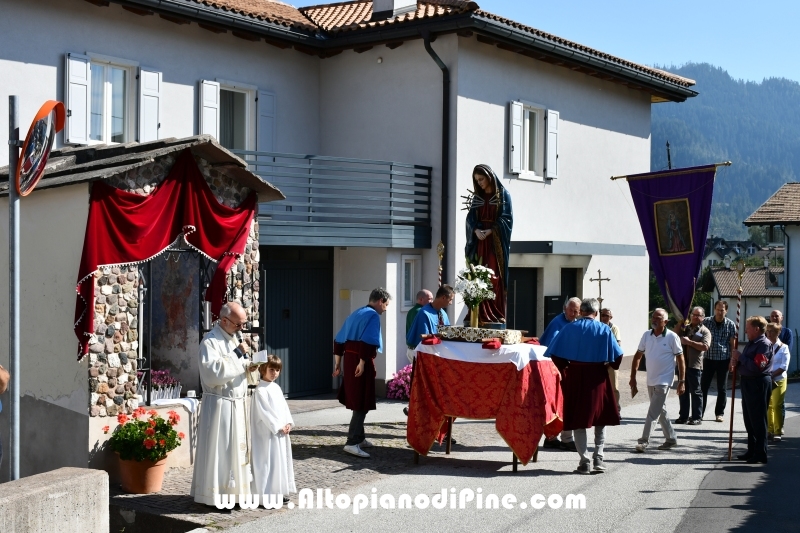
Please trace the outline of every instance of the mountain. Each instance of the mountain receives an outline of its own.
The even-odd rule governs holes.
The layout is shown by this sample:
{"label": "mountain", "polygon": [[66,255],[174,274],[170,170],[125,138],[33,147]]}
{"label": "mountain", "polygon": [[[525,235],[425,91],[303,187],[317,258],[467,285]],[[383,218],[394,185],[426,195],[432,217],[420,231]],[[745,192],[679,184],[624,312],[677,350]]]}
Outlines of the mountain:
{"label": "mountain", "polygon": [[782,78],[768,78],[759,83],[733,79],[724,69],[704,63],[691,63],[678,67],[657,67],[695,80],[699,95],[682,103],[665,103],[652,105],[651,170],[668,169],[666,144],[669,140],[673,168],[693,166],[731,160],[733,166],[718,168],[709,233],[729,239],[745,239],[748,234],[742,222],[783,184],[789,181],[800,181],[800,83]]}

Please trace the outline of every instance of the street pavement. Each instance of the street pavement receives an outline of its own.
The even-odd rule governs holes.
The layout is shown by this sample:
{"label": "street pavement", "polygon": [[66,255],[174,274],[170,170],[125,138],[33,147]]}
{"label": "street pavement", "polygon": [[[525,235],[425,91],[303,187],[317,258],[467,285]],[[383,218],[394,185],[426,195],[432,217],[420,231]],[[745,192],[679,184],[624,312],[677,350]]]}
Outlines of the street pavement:
{"label": "street pavement", "polygon": [[[409,494],[413,500],[419,494],[433,495],[444,491],[470,489],[477,494],[514,495],[517,502],[512,509],[478,509],[474,500],[463,509],[375,509],[367,508],[354,515],[353,509],[280,509],[243,525],[226,530],[235,533],[259,532],[268,530],[293,531],[493,531],[625,531],[745,531],[766,526],[778,531],[798,530],[791,516],[791,502],[798,492],[791,485],[797,479],[800,432],[800,385],[792,384],[787,394],[787,440],[771,448],[771,462],[765,466],[727,463],[729,404],[724,424],[708,420],[699,426],[677,426],[679,446],[667,452],[654,449],[664,440],[660,428],[656,423],[648,452],[641,455],[633,452],[647,409],[646,401],[623,399],[623,425],[607,428],[605,455],[608,472],[589,476],[573,473],[579,462],[576,452],[541,450],[538,461],[511,472],[511,452],[493,429],[493,421],[456,421],[454,436],[459,442],[449,457],[439,452],[420,459],[420,465],[371,478],[365,483],[332,483],[321,488],[330,488],[334,496],[339,494],[372,496]],[[297,413],[294,418],[298,427],[347,424],[350,412],[342,408]],[[581,494],[586,498],[586,509],[531,509],[531,496],[540,494],[545,498]],[[404,422],[399,403],[383,403],[367,417],[368,424]],[[734,430],[734,455],[742,451],[745,436],[740,401],[737,397]],[[677,418],[678,402],[673,389],[667,402],[670,419]],[[362,462],[379,461],[389,448],[372,448],[373,457]],[[708,404],[712,406],[715,398],[711,393]],[[707,412],[707,418],[713,416],[713,406]]]}

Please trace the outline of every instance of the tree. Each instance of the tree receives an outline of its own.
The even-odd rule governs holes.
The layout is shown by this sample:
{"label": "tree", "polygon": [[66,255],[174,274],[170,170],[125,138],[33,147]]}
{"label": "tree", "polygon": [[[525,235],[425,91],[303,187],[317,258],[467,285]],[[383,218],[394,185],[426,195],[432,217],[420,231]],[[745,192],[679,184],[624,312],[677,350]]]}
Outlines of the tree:
{"label": "tree", "polygon": [[761,226],[749,226],[748,231],[749,239],[759,246],[763,247],[767,245],[767,240],[766,229]]}

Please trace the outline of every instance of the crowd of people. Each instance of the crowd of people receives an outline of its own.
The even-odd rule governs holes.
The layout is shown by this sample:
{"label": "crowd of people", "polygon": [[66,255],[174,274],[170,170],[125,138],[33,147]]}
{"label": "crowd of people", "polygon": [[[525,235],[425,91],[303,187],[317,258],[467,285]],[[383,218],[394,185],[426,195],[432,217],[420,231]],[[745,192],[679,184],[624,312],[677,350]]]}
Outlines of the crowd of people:
{"label": "crowd of people", "polygon": [[[642,334],[632,361],[629,384],[632,397],[638,393],[637,374],[644,359],[649,404],[642,431],[633,451],[643,453],[649,449],[653,424],[658,421],[665,439],[657,448],[665,451],[678,446],[675,424],[702,425],[710,384],[715,378],[718,387],[713,420],[724,421],[729,373],[736,370],[740,378],[743,416],[747,433],[747,451],[737,457],[750,463],[766,463],[768,443],[782,440],[787,376],[793,339],[790,329],[783,327],[781,311],[772,311],[769,324],[762,316],[749,317],[744,323],[748,346],[738,351],[736,326],[727,316],[727,302],[717,301],[712,316],[707,318],[702,307],[692,308],[688,322],[668,329],[668,311],[656,308],[651,317],[651,328]],[[282,368],[281,359],[262,351],[250,358],[247,347],[237,336],[247,323],[244,308],[233,302],[223,305],[218,324],[204,337],[200,349],[200,375],[203,388],[203,403],[198,428],[198,440],[191,494],[197,502],[213,506],[217,494],[273,494],[285,497],[295,491],[290,435],[294,422],[277,380]],[[569,299],[562,312],[550,322],[539,340],[560,372],[563,397],[563,431],[559,437],[544,441],[543,447],[571,450],[579,454],[578,474],[603,473],[606,469],[603,457],[607,426],[620,425],[621,417],[618,375],[623,356],[621,333],[609,308],[601,309],[597,299]],[[383,287],[372,290],[367,305],[351,313],[334,339],[334,377],[343,377],[337,398],[352,413],[344,452],[362,458],[370,458],[364,424],[368,412],[376,409],[375,380],[375,357],[383,351],[380,317],[390,305],[391,296]],[[453,287],[443,284],[435,294],[423,289],[416,296],[417,304],[409,313],[406,328],[407,357],[413,363],[418,343],[450,322],[445,309],[454,301]],[[677,419],[671,420],[665,406],[676,376],[680,408]],[[248,387],[256,385],[248,417],[245,403]],[[594,429],[594,449],[590,458],[587,430]]]}

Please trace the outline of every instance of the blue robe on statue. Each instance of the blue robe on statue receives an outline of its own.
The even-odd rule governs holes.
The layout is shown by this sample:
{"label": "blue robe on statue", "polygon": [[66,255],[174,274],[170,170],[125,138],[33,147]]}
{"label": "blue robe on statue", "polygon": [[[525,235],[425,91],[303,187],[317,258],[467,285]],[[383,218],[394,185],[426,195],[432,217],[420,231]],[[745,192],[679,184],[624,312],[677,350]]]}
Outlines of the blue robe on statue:
{"label": "blue robe on statue", "polygon": [[407,335],[406,340],[407,345],[415,347],[422,341],[421,335],[426,334],[433,334],[438,332],[440,314],[441,314],[443,325],[448,326],[450,325],[449,319],[444,309],[438,311],[429,303],[420,309]]}
{"label": "blue robe on statue", "polygon": [[[376,371],[374,360],[378,352],[382,353],[383,346],[381,332],[380,315],[371,306],[365,306],[355,311],[349,316],[336,336],[334,342],[334,354],[342,356],[342,383],[338,392],[338,400],[350,410],[364,412],[376,409],[375,381]],[[356,368],[363,359],[364,371],[359,377],[355,377]]]}

